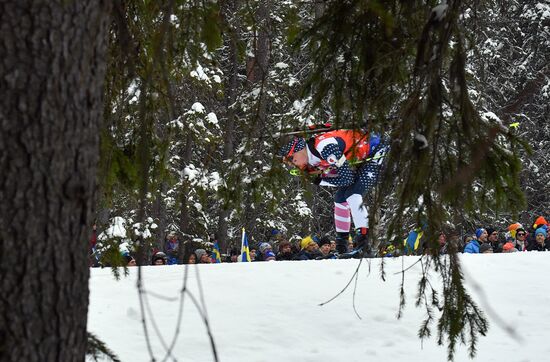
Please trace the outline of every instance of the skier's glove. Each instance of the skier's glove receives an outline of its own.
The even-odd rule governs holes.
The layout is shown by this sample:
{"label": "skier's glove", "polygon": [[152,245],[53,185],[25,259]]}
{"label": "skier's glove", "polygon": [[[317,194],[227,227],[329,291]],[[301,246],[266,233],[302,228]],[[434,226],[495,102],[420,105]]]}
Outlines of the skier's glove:
{"label": "skier's glove", "polygon": [[322,179],[323,178],[319,176],[315,176],[317,177],[313,178],[312,182],[314,183],[312,184],[319,185],[321,183]]}

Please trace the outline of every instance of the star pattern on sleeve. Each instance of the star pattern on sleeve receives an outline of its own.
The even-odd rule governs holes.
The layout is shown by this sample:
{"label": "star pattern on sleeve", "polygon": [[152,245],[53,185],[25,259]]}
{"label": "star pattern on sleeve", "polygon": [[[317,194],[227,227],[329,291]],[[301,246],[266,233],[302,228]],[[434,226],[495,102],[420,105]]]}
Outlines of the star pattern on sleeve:
{"label": "star pattern on sleeve", "polygon": [[[341,166],[336,168],[339,176],[327,178],[323,178],[324,181],[329,183],[335,186],[347,186],[353,183],[355,176],[355,172],[349,165],[347,159]],[[332,158],[338,160],[343,156],[343,152],[337,144],[327,144],[320,153],[323,159],[328,160],[326,159]]]}
{"label": "star pattern on sleeve", "polygon": [[369,190],[376,185],[380,171],[380,165],[377,163],[369,162],[360,169],[359,174],[359,181],[364,187],[365,191]]}

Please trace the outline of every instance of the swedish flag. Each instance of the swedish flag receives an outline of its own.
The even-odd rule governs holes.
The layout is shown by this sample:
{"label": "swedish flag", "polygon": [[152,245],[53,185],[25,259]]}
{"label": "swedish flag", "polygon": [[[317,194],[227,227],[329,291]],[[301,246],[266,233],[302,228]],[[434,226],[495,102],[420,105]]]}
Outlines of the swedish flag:
{"label": "swedish flag", "polygon": [[218,241],[214,241],[214,248],[213,253],[214,259],[214,263],[221,263],[221,256]]}
{"label": "swedish flag", "polygon": [[419,248],[421,244],[421,239],[423,235],[423,231],[421,228],[417,228],[409,233],[408,237],[404,240],[404,249],[405,253],[409,254],[413,254],[416,253]]}
{"label": "swedish flag", "polygon": [[246,234],[244,228],[242,228],[242,237],[241,254],[241,258],[242,262],[251,262],[249,247],[249,246]]}

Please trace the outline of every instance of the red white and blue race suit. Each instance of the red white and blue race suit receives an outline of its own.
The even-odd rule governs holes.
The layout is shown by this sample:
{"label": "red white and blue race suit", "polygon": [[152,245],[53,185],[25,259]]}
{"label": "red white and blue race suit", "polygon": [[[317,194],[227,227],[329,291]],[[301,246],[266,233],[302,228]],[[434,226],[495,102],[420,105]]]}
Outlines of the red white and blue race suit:
{"label": "red white and blue race suit", "polygon": [[365,234],[368,229],[368,211],[363,202],[363,195],[371,189],[377,182],[383,158],[388,149],[387,144],[377,135],[370,135],[357,130],[335,130],[312,137],[307,143],[308,165],[306,170],[311,171],[318,169],[322,171],[319,185],[337,187],[334,208],[335,228],[341,239],[348,237],[352,219],[356,229],[361,229]]}

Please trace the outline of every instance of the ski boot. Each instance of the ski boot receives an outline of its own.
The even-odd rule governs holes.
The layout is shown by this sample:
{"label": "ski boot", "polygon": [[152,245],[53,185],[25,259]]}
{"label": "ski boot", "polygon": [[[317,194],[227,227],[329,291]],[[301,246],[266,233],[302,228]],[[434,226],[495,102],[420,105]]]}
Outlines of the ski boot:
{"label": "ski boot", "polygon": [[365,257],[370,258],[374,257],[371,245],[368,238],[368,228],[357,228],[354,240],[354,250],[351,251],[340,256],[339,258],[345,259],[354,258],[359,259]]}
{"label": "ski boot", "polygon": [[344,254],[348,252],[347,245],[348,247],[349,233],[337,232],[336,235],[336,250],[338,255],[340,255]]}

